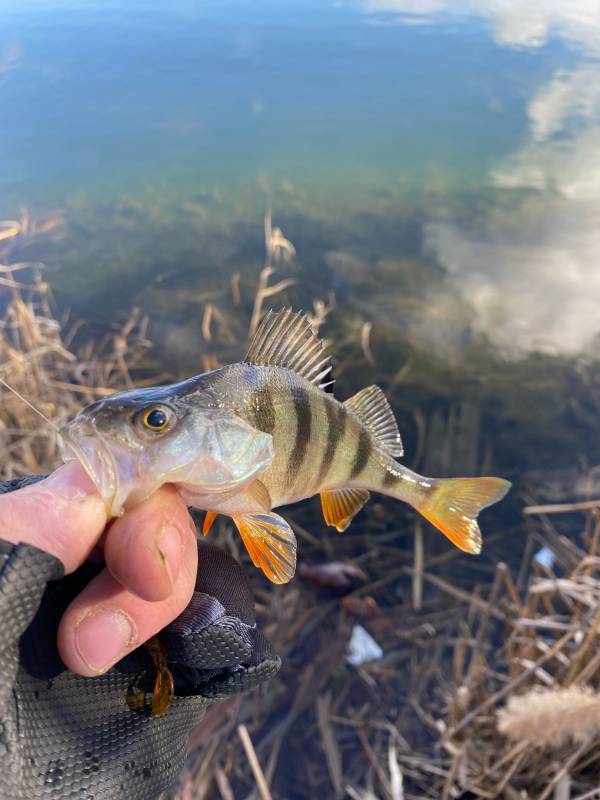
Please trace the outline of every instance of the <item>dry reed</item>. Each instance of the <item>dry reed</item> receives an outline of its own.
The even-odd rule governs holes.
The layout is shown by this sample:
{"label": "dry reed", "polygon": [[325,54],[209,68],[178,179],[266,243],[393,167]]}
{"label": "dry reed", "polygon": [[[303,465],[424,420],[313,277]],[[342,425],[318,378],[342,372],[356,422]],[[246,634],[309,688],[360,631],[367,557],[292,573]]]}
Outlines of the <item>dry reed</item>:
{"label": "dry reed", "polygon": [[[62,218],[57,214],[36,222],[24,213],[20,221],[0,226],[4,234],[0,246],[0,292],[2,315],[0,319],[0,377],[25,398],[31,401],[53,425],[40,424],[37,414],[5,386],[0,387],[0,436],[3,452],[0,476],[6,478],[29,473],[47,471],[55,466],[57,458],[55,429],[83,406],[118,389],[127,387],[145,380],[144,354],[149,344],[147,337],[148,319],[134,308],[125,323],[98,340],[78,336],[78,325],[66,326],[56,318],[51,289],[44,277],[43,264],[15,261],[19,251],[38,239],[52,240],[61,236]],[[76,338],[81,342],[76,348],[73,343]]]}
{"label": "dry reed", "polygon": [[559,748],[570,742],[582,744],[600,736],[600,695],[589,687],[573,685],[564,688],[544,687],[535,687],[524,694],[511,697],[506,707],[498,713],[498,730],[514,741],[520,741],[534,747],[549,748]]}
{"label": "dry reed", "polygon": [[[363,800],[447,800],[451,798],[591,800],[596,794],[600,768],[599,727],[600,525],[592,508],[579,541],[568,540],[546,515],[522,524],[530,536],[519,571],[494,562],[494,555],[508,548],[516,529],[486,535],[486,558],[475,562],[441,545],[435,533],[416,526],[411,514],[386,514],[386,503],[372,503],[343,537],[333,537],[323,529],[316,505],[304,504],[289,515],[300,542],[300,575],[287,587],[272,587],[253,573],[258,619],[284,660],[281,674],[260,692],[213,707],[191,740],[189,764],[170,798],[315,798],[348,797]],[[19,262],[19,249],[33,238],[60,236],[60,217],[36,223],[24,214],[21,220],[0,224],[0,291],[4,299],[0,333],[0,374],[57,424],[89,402],[119,388],[169,378],[148,361],[148,320],[136,309],[119,329],[94,340],[81,327],[58,322],[42,265]],[[266,260],[251,298],[236,274],[220,298],[211,299],[197,315],[206,348],[204,363],[217,366],[234,345],[241,352],[244,346],[229,309],[240,319],[246,308],[250,333],[256,327],[268,300],[281,302],[293,278],[270,284],[276,263],[285,263],[296,251],[269,217],[265,221]],[[476,475],[488,462],[478,460],[479,417],[469,405],[457,405],[447,416],[415,410],[416,464],[445,473],[458,454]],[[1,469],[4,476],[51,469],[56,457],[53,431],[42,428],[31,410],[2,390],[0,437],[5,455]],[[344,657],[355,625],[364,626],[383,650],[383,658],[354,667]],[[362,319],[346,349],[376,363],[377,350]],[[335,560],[352,579],[328,585],[314,578],[332,570],[302,570],[303,564],[326,565]],[[335,304],[332,298],[315,302],[311,321],[319,329]],[[218,520],[218,540],[244,557],[225,520]],[[552,549],[553,567],[532,558],[535,549],[543,545]],[[403,381],[411,361],[391,383]]]}

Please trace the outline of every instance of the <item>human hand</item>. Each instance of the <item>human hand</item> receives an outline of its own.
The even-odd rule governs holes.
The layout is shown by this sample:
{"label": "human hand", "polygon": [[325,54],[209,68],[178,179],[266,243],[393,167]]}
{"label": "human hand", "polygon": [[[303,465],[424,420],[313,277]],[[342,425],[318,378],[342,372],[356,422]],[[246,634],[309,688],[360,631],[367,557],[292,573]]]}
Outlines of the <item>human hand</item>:
{"label": "human hand", "polygon": [[72,573],[95,551],[102,555],[107,565],[80,592],[66,609],[58,629],[58,647],[61,658],[72,671],[83,676],[99,675],[163,628],[183,611],[192,596],[197,568],[197,550],[195,528],[182,499],[172,487],[163,487],[137,507],[108,525],[105,508],[90,478],[78,462],[69,462],[46,478],[16,491],[0,496],[0,537],[15,544],[21,542],[33,545],[55,556],[63,563],[66,574]]}
{"label": "human hand", "polygon": [[[83,472],[70,466],[27,488],[18,489],[19,480],[0,485],[0,726],[4,770],[0,771],[0,800],[16,797],[44,800],[83,796],[103,800],[152,800],[173,782],[186,758],[188,738],[210,705],[250,690],[272,677],[279,670],[280,660],[257,627],[252,592],[243,568],[221,549],[201,540],[190,554],[186,532],[179,566],[166,545],[163,559],[156,555],[156,540],[168,521],[184,532],[194,528],[177,496],[168,489],[113,524],[104,538],[105,514]],[[97,678],[79,677],[61,663],[72,658],[79,673],[83,670],[74,631],[90,612],[112,609],[127,615],[135,622],[139,643],[174,613],[187,592],[188,571],[192,576],[198,569],[189,604],[161,634],[176,688],[173,701],[165,717],[154,717],[146,708],[131,710],[125,700],[132,685],[151,693],[154,667],[145,648],[139,648]],[[88,561],[75,569],[100,542],[108,566]],[[58,557],[70,574],[64,578]],[[56,649],[57,637],[61,642],[61,660]],[[142,614],[152,615],[150,626]],[[136,646],[130,641],[123,653]]]}

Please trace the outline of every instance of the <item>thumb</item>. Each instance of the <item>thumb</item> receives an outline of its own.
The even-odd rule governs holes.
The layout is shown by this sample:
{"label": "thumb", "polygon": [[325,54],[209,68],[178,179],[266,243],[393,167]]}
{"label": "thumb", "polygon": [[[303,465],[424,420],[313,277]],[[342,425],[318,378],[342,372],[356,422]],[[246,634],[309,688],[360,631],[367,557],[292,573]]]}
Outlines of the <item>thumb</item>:
{"label": "thumb", "polygon": [[101,535],[107,522],[105,507],[93,483],[81,465],[74,460],[61,467],[45,479],[27,487],[0,496],[0,538],[16,544],[25,543],[33,545],[55,556],[63,562],[66,573],[72,572],[86,559]]}

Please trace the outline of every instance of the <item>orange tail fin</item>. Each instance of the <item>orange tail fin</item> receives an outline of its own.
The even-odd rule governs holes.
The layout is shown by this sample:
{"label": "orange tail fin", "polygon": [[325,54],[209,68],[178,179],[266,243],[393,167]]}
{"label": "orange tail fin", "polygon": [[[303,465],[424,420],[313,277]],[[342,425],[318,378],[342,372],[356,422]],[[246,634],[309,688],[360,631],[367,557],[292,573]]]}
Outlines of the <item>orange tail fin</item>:
{"label": "orange tail fin", "polygon": [[511,483],[503,479],[492,477],[464,478],[438,480],[428,494],[426,500],[417,506],[419,512],[453,542],[461,550],[475,554],[481,552],[481,536],[477,520],[478,513],[484,508],[502,499],[510,488]]}

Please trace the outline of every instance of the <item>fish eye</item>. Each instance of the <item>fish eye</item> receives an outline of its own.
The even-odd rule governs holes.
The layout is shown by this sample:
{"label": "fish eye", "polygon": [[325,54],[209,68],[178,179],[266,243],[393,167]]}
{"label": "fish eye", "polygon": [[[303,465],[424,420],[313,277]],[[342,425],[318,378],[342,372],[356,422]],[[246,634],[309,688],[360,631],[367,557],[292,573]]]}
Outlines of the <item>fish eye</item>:
{"label": "fish eye", "polygon": [[147,430],[156,433],[163,432],[169,428],[172,420],[172,415],[169,409],[159,406],[151,406],[141,412],[140,420],[143,427]]}

